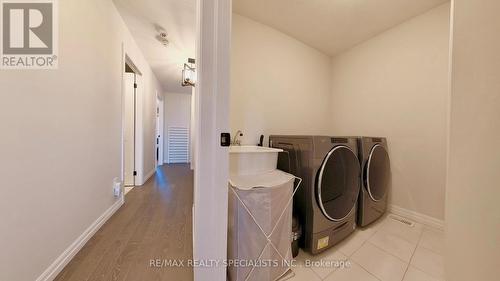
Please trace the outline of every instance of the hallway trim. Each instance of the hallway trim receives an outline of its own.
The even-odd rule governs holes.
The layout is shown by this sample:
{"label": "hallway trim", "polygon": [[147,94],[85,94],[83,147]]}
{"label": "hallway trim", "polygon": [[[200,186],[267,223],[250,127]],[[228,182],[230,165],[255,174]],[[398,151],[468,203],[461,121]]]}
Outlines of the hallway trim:
{"label": "hallway trim", "polygon": [[37,281],[53,281],[56,277],[73,258],[81,249],[88,241],[117,210],[123,205],[124,201],[124,196],[122,195],[120,199],[119,199],[109,208],[95,221],[71,244],[36,280]]}
{"label": "hallway trim", "polygon": [[144,185],[156,172],[156,169],[153,169],[145,175],[142,182],[141,182],[140,186]]}
{"label": "hallway trim", "polygon": [[389,208],[389,212],[396,215],[410,219],[421,224],[441,230],[444,230],[444,220],[442,220],[414,211],[410,210],[394,205],[390,205]]}

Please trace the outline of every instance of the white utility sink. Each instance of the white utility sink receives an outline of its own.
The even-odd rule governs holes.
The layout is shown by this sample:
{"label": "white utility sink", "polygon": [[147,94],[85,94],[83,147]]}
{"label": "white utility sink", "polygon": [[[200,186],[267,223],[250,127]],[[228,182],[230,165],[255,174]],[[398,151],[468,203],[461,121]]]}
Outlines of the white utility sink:
{"label": "white utility sink", "polygon": [[231,146],[229,150],[230,156],[230,175],[253,175],[260,174],[276,170],[277,166],[278,153],[283,151],[282,149],[278,149],[266,147],[254,146]]}

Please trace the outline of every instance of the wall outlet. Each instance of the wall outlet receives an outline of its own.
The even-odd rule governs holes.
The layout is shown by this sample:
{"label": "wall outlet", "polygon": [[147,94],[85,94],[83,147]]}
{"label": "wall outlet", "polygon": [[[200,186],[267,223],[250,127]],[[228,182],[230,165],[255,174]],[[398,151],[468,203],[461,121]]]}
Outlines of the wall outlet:
{"label": "wall outlet", "polygon": [[113,181],[113,193],[116,198],[120,197],[122,193],[122,187],[121,183],[118,178],[115,178]]}

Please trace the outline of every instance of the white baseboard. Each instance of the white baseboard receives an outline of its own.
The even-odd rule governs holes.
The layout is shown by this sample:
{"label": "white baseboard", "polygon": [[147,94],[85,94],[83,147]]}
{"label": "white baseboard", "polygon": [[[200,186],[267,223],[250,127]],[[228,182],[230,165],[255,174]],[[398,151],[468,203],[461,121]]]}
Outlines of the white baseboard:
{"label": "white baseboard", "polygon": [[129,192],[135,187],[133,186],[125,186],[124,189],[124,193],[123,191],[124,195],[125,195]]}
{"label": "white baseboard", "polygon": [[124,198],[122,195],[120,199],[119,199],[109,208],[95,221],[65,250],[40,276],[35,281],[53,281],[56,277],[90,239],[101,227],[124,203]]}
{"label": "white baseboard", "polygon": [[394,205],[390,205],[389,208],[389,212],[396,215],[406,218],[430,227],[436,228],[442,230],[444,229],[444,221],[430,216],[426,215]]}
{"label": "white baseboard", "polygon": [[157,169],[154,169],[152,170],[144,176],[142,183],[139,185],[141,186],[143,185],[155,174],[156,170]]}

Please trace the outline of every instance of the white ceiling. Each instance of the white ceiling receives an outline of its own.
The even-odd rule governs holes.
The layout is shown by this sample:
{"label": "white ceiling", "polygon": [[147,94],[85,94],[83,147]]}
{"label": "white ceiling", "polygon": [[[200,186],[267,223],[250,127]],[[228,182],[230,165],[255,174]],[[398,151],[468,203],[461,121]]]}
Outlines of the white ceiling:
{"label": "white ceiling", "polygon": [[313,47],[327,54],[333,56],[388,29],[443,3],[450,0],[233,0],[233,11],[241,15],[245,16],[272,27]]}
{"label": "white ceiling", "polygon": [[[233,0],[233,11],[272,27],[309,45],[325,53],[333,56],[388,29],[449,0]],[[181,87],[181,72],[184,64],[189,57],[195,57],[196,24],[196,0],[113,0],[138,45],[144,54],[165,91],[191,93],[191,87]],[[155,39],[157,32],[154,25],[162,26],[168,33],[169,45],[165,47]]]}
{"label": "white ceiling", "polygon": [[[163,90],[167,92],[179,92],[191,93],[191,87],[181,87],[182,76],[181,72],[185,63],[189,57],[195,58],[196,22],[196,0],[113,0],[115,4],[136,42],[146,58],[156,76],[161,82]],[[155,28],[155,25],[159,25],[167,31],[170,44],[166,47],[161,44],[155,37],[158,33]]]}

